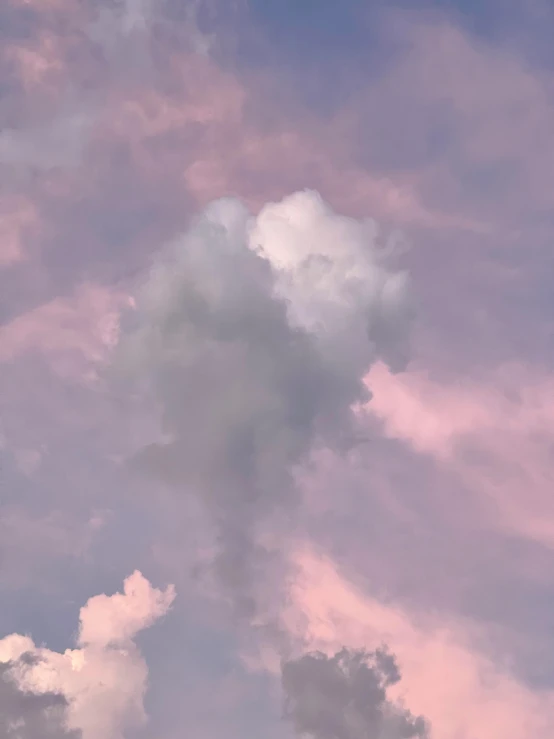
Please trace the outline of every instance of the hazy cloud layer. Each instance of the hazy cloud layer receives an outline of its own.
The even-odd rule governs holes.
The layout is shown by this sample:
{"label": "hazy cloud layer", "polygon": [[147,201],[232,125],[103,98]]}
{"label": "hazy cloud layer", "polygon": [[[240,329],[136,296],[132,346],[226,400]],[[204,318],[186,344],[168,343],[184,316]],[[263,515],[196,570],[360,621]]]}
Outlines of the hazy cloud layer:
{"label": "hazy cloud layer", "polygon": [[[294,729],[282,719],[281,646],[290,665],[308,665],[291,703],[315,731],[363,732],[364,710],[383,710],[403,699],[415,715],[425,715],[437,739],[550,739],[554,725],[551,611],[554,600],[551,448],[552,300],[552,168],[554,105],[551,34],[554,15],[547,3],[482,2],[332,3],[105,0],[9,0],[0,7],[0,451],[0,620],[4,633],[33,634],[30,655],[4,662],[3,675],[39,679],[39,667],[56,665],[43,692],[23,694],[15,681],[2,681],[16,723],[25,709],[29,734],[65,731],[68,715],[93,736],[99,725],[76,710],[77,677],[93,680],[92,669],[120,676],[104,696],[109,734],[149,713],[155,739],[181,739],[183,726],[200,739],[256,735],[283,737]],[[111,593],[137,567],[153,581],[175,581],[181,597],[168,620],[136,639],[110,673],[105,660],[116,652],[101,641],[139,628],[118,599],[94,601],[87,624],[91,645],[78,645],[70,654],[96,656],[67,684],[60,677],[79,604],[95,592]],[[374,651],[384,641],[398,659],[402,680],[386,688],[387,701],[359,702],[349,726],[330,716],[312,666],[327,674],[345,644],[350,656]],[[255,621],[253,630],[235,629],[218,599],[223,594]],[[360,679],[340,670],[332,675],[347,693]],[[148,604],[133,613],[159,613],[149,588],[140,591]],[[124,361],[136,384],[105,370]],[[405,270],[417,299],[417,318],[412,320]],[[131,473],[123,461],[141,448],[140,463]],[[149,725],[127,730],[127,738],[150,731]],[[412,246],[408,251],[395,232],[400,227]],[[145,695],[146,662],[154,683]],[[321,651],[318,663],[301,656]]]}

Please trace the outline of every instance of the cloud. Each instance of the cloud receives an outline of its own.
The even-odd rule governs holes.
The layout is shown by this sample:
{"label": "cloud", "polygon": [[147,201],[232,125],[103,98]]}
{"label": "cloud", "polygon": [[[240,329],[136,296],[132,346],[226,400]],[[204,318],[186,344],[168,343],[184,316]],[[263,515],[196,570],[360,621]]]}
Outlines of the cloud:
{"label": "cloud", "polygon": [[386,695],[387,688],[399,681],[400,677],[395,660],[388,652],[380,649],[368,654],[362,650],[350,650],[345,648],[330,657],[320,652],[308,653],[297,659],[286,662],[282,670],[282,683],[285,696],[285,716],[291,720],[298,735],[322,739],[405,739],[426,736],[426,725],[422,718],[415,718],[406,710],[388,701]]}
{"label": "cloud", "polygon": [[[79,739],[80,734],[76,731],[68,731],[64,725],[67,702],[62,695],[51,693],[46,693],[39,695],[24,692],[20,690],[10,673],[14,665],[10,662],[0,664],[0,739],[61,739],[65,737],[73,739]],[[26,655],[22,655],[22,661],[34,662]]]}
{"label": "cloud", "polygon": [[[299,192],[278,203],[265,205],[258,215],[250,239],[275,269],[275,294],[287,304],[290,323],[317,336],[322,343],[332,343],[334,351],[339,340],[346,351],[345,362],[353,361],[352,349],[361,334],[359,320],[363,321],[370,338],[375,337],[379,352],[383,353],[391,365],[397,359],[386,352],[389,341],[395,342],[400,338],[400,349],[405,349],[407,342],[406,330],[410,325],[410,305],[407,299],[408,281],[406,273],[389,274],[383,268],[383,257],[379,255],[379,228],[371,218],[361,221],[339,216],[314,193]],[[360,368],[368,364],[367,353],[363,352]]]}
{"label": "cloud", "polygon": [[[228,65],[219,67],[213,58],[191,53],[189,44],[175,42],[171,32],[181,33],[180,19],[169,23],[167,6],[155,7],[147,18],[153,33],[135,32],[122,36],[123,3],[108,18],[120,59],[112,59],[82,32],[89,21],[82,3],[64,7],[64,35],[55,23],[35,38],[14,41],[9,50],[21,88],[3,140],[6,179],[18,180],[40,213],[42,230],[34,240],[34,253],[41,256],[1,287],[11,314],[71,290],[84,276],[94,281],[114,280],[143,268],[151,249],[185,227],[192,208],[199,209],[214,198],[231,192],[242,198],[256,212],[268,199],[277,200],[299,187],[314,187],[341,212],[359,216],[369,212],[381,220],[433,228],[464,226],[463,221],[424,207],[418,194],[419,174],[401,171],[386,172],[365,168],[354,146],[351,118],[358,120],[356,110],[323,121],[310,110],[294,111],[270,101]],[[129,44],[145,51],[150,43],[155,63],[147,76],[127,55]],[[85,105],[92,129],[83,121],[81,140],[72,123]],[[63,138],[68,127],[70,145],[52,149],[51,142]],[[269,75],[263,90],[273,90],[274,82]],[[74,247],[76,233],[80,233],[79,248]],[[100,6],[96,3],[89,14],[95,15]]]}
{"label": "cloud", "polygon": [[44,31],[31,41],[25,43],[19,38],[11,43],[7,43],[4,50],[5,57],[12,64],[15,76],[20,82],[23,90],[28,96],[27,100],[29,105],[44,99],[49,94],[55,94],[66,80],[67,69],[64,64],[64,48],[62,40],[51,32]]}
{"label": "cloud", "polygon": [[[117,332],[119,306],[106,301],[106,310],[76,285],[84,278],[97,283],[136,268],[152,248],[187,221],[190,195],[201,205],[224,193],[239,193],[259,216],[251,219],[262,246],[257,254],[275,264],[266,282],[276,305],[281,305],[282,336],[300,336],[304,350],[295,367],[308,388],[290,394],[270,377],[271,394],[264,394],[264,353],[272,370],[291,357],[286,339],[273,344],[263,332],[263,295],[253,305],[261,336],[258,355],[249,336],[198,338],[199,349],[189,364],[181,337],[191,318],[151,319],[153,335],[161,324],[159,342],[150,336],[139,360],[165,409],[168,443],[147,451],[142,458],[160,476],[206,509],[219,535],[216,570],[228,596],[239,596],[244,609],[279,596],[268,550],[281,549],[294,534],[293,522],[268,522],[280,511],[291,511],[298,497],[289,472],[322,435],[330,446],[349,434],[349,402],[359,391],[353,384],[334,405],[336,385],[319,393],[314,377],[341,381],[367,352],[402,367],[406,303],[393,295],[405,289],[401,275],[390,283],[391,303],[377,300],[372,333],[376,351],[356,338],[357,297],[336,276],[351,271],[365,279],[367,265],[356,251],[329,255],[328,239],[373,239],[372,224],[337,223],[321,214],[304,224],[298,217],[307,201],[263,205],[307,183],[321,191],[339,211],[443,228],[486,223],[502,229],[540,202],[546,209],[552,193],[547,186],[550,95],[535,70],[448,26],[417,26],[393,69],[381,66],[358,86],[350,107],[322,121],[308,109],[291,109],[271,70],[248,70],[242,79],[212,63],[168,44],[156,16],[156,33],[148,38],[143,15],[129,13],[121,2],[102,44],[109,63],[79,35],[82,56],[44,33],[12,57],[28,98],[21,111],[28,117],[20,130],[11,118],[18,145],[49,140],[39,126],[64,128],[57,116],[36,118],[40,100],[59,84],[103,86],[103,111],[84,168],[29,179],[31,210],[17,221],[9,205],[2,223],[5,296],[12,310],[27,298],[45,305],[0,333],[2,372],[10,372],[5,404],[30,436],[17,446],[22,468],[34,469],[42,435],[55,448],[50,457],[60,468],[58,488],[69,503],[107,494],[92,433],[79,436],[64,416],[68,407],[83,428],[109,426],[110,443],[117,432],[99,394],[85,403],[53,391],[42,368],[24,375],[22,367],[46,359],[58,378],[85,374],[106,355]],[[458,474],[484,499],[486,490],[505,513],[508,498],[518,501],[510,520],[521,530],[537,500],[532,526],[553,542],[549,502],[548,444],[536,446],[537,426],[506,429],[520,417],[511,403],[491,412],[490,389],[457,382],[436,392],[410,384],[412,375],[392,375],[379,364],[374,370],[374,413],[382,408],[385,434],[408,444],[376,442],[361,469],[355,495],[342,471],[319,484],[314,494],[327,511],[329,541],[337,542],[342,527],[344,548],[374,586],[414,593],[432,589],[433,607],[448,591],[487,611],[508,560],[504,543],[486,546],[480,537],[465,535],[462,518],[474,497],[460,490]],[[495,236],[468,243],[466,232],[455,237],[440,230],[435,235],[436,260],[426,240],[411,254],[430,308],[427,323],[445,327],[439,350],[451,358],[465,353],[465,367],[483,359],[482,352],[507,334],[534,332],[527,318],[506,321],[526,300],[496,274],[485,283],[480,258]],[[36,543],[30,562],[42,558],[42,543],[71,551],[62,534],[73,519],[19,513],[7,520],[9,547],[24,541],[18,533],[31,531]],[[154,56],[163,74],[135,83],[115,69],[131,69],[137,46],[143,52],[158,40]],[[299,411],[312,396],[316,423],[303,420],[294,428],[295,445],[287,446],[291,424],[271,404]],[[526,608],[546,621],[542,603],[522,597],[506,613]],[[290,264],[310,240],[318,243],[318,258]],[[182,553],[171,562],[175,570],[185,569],[181,526],[171,521]],[[405,504],[402,511],[379,516],[381,498]],[[200,268],[177,258],[177,282]],[[501,173],[506,158],[525,175],[514,179]],[[179,496],[175,496],[183,527],[195,529]],[[465,696],[463,679],[450,691],[447,711],[454,714],[456,689]],[[351,527],[341,515],[350,504],[358,527],[356,541]],[[459,472],[418,474],[417,463],[435,471],[437,464]],[[494,300],[499,328],[496,332],[484,307]],[[42,232],[27,244],[37,211]],[[249,452],[241,430],[249,424],[254,441]],[[69,429],[56,448],[52,441],[61,424]],[[253,94],[250,77],[257,76],[265,95]],[[40,424],[24,409],[42,405]],[[533,249],[525,256],[547,275]],[[440,687],[447,668],[442,662],[434,678]],[[331,257],[334,267],[323,277],[319,269]],[[214,323],[231,310],[224,299]],[[405,508],[415,520],[396,525]],[[215,264],[199,291],[220,272]],[[236,378],[242,361],[246,370],[243,384]],[[381,371],[395,386],[377,382]],[[439,215],[440,204],[458,217]],[[70,546],[83,530],[73,527]],[[472,283],[458,300],[465,279]],[[441,660],[440,644],[431,659]],[[525,276],[531,293],[536,282]],[[397,652],[394,632],[388,641]],[[189,548],[196,532],[186,534]]]}
{"label": "cloud", "polygon": [[78,643],[87,647],[96,647],[103,648],[107,646],[117,647],[129,643],[138,632],[150,626],[167,612],[175,596],[174,590],[171,585],[164,591],[154,589],[141,573],[137,571],[124,581],[124,592],[108,596],[104,594],[92,597],[81,610]]}
{"label": "cloud", "polygon": [[[96,126],[101,120],[106,98],[121,82],[129,84],[129,74],[122,78],[119,73],[122,69],[143,80],[150,62],[148,41],[151,16],[150,0],[125,0],[110,8],[103,4],[98,10],[96,20],[91,23],[87,20],[86,4],[55,8],[61,12],[56,24],[53,16],[37,17],[28,38],[10,40],[4,54],[21,89],[15,90],[11,102],[11,124],[0,131],[0,163],[9,169],[8,177],[13,177],[13,172],[49,173],[55,169],[74,170],[83,164]],[[59,33],[60,22],[64,27],[64,33]]]}
{"label": "cloud", "polygon": [[[381,362],[373,366],[365,379],[372,393],[372,398],[366,409],[382,421],[386,436],[407,441],[419,452],[426,452],[438,457],[450,456],[453,452],[456,441],[462,436],[494,425],[495,399],[484,392],[484,388],[468,381],[464,384],[457,383],[453,389],[433,383],[426,378],[425,373],[410,372],[394,377]],[[509,410],[509,397],[504,397],[505,411]],[[504,412],[504,422],[509,420]]]}
{"label": "cloud", "polygon": [[115,73],[124,69],[131,72],[134,64],[137,68],[133,71],[133,78],[138,79],[147,70],[151,63],[149,46],[151,25],[154,18],[152,0],[119,0],[114,4],[100,6],[96,20],[85,31],[91,40],[100,46],[111,66],[111,70]]}
{"label": "cloud", "polygon": [[[402,673],[402,681],[389,686],[390,699],[406,701],[426,716],[432,728],[431,736],[443,739],[472,739],[477,735],[486,739],[521,739],[528,736],[551,737],[554,721],[554,692],[547,688],[532,688],[512,675],[507,659],[497,664],[486,651],[488,637],[473,623],[467,619],[453,618],[382,602],[346,578],[333,560],[318,551],[305,547],[290,554],[298,569],[283,618],[288,628],[305,650],[321,652],[331,658],[345,646],[354,654],[370,645],[386,642],[393,645]],[[331,705],[335,697],[331,694],[325,698]]]}
{"label": "cloud", "polygon": [[52,367],[59,375],[69,377],[90,377],[91,366],[104,361],[118,341],[120,312],[132,302],[129,296],[120,291],[93,284],[84,283],[76,290],[74,295],[68,298],[59,297],[20,316],[0,328],[1,347],[0,352],[0,363],[13,361],[27,352],[39,352],[48,357]]}
{"label": "cloud", "polygon": [[373,366],[367,376],[368,384],[374,395],[366,407],[368,412],[381,420],[385,435],[401,440],[418,452],[428,455],[445,469],[450,470],[465,484],[467,490],[466,505],[471,504],[479,513],[480,524],[528,538],[552,548],[554,544],[554,512],[551,502],[551,439],[554,428],[554,408],[551,401],[553,390],[551,376],[542,369],[528,365],[511,363],[500,366],[480,377],[452,383],[430,379],[425,372],[415,369],[394,377],[381,363]]}
{"label": "cloud", "polygon": [[36,209],[31,201],[23,198],[1,198],[0,203],[0,269],[22,261],[26,258],[25,249],[25,243],[27,236],[37,231],[39,217]]}
{"label": "cloud", "polygon": [[214,566],[219,582],[242,615],[254,616],[260,589],[278,558],[279,547],[262,544],[265,522],[287,516],[297,499],[292,473],[318,439],[335,446],[352,424],[351,406],[366,395],[362,379],[371,362],[381,355],[394,365],[403,360],[405,326],[410,316],[406,275],[388,270],[377,245],[377,226],[372,220],[358,221],[338,215],[314,192],[305,191],[268,205],[254,218],[238,200],[224,198],[209,205],[190,231],[172,245],[168,259],[156,264],[138,299],[135,327],[122,339],[117,366],[147,380],[161,404],[164,430],[170,440],[144,449],[136,459],[137,466],[174,485],[183,494],[198,495],[216,527],[219,552]]}
{"label": "cloud", "polygon": [[8,166],[29,168],[36,170],[47,170],[58,167],[72,167],[80,165],[95,119],[86,106],[79,105],[78,109],[60,112],[56,117],[42,125],[36,125],[19,129],[6,129],[0,133],[0,163]]}
{"label": "cloud", "polygon": [[97,20],[90,26],[89,33],[91,39],[101,44],[106,50],[113,51],[121,39],[136,33],[144,33],[148,30],[152,17],[152,0],[120,0],[109,7],[105,5],[99,7]]}
{"label": "cloud", "polygon": [[[526,54],[518,53],[516,44],[493,44],[432,13],[425,18],[393,11],[381,33],[393,45],[400,44],[403,52],[346,105],[351,109],[352,137],[358,149],[358,158],[368,169],[392,173],[396,170],[417,173],[418,195],[425,202],[437,209],[449,211],[477,222],[504,236],[523,225],[533,229],[552,207],[552,194],[548,184],[552,161],[551,135],[554,110],[549,73],[538,66],[530,65]],[[405,136],[405,122],[410,119],[410,136]]]}
{"label": "cloud", "polygon": [[[59,560],[70,559],[74,562],[88,553],[96,533],[104,522],[99,515],[90,518],[87,522],[80,521],[75,517],[57,511],[44,516],[30,513],[22,507],[3,505],[0,509],[0,584],[3,587],[21,587],[25,585],[31,586],[35,578],[53,561],[59,567]],[[4,480],[3,485],[7,486],[8,482],[6,470],[2,469]],[[13,480],[8,481],[13,484]]]}
{"label": "cloud", "polygon": [[[146,691],[147,667],[134,641],[136,635],[167,613],[175,597],[173,585],[162,591],[154,588],[137,570],[124,581],[123,593],[95,596],[81,609],[77,648],[60,653],[36,646],[30,637],[12,634],[0,640],[0,663],[3,678],[0,689],[12,692],[10,725],[29,727],[29,737],[65,736],[66,732],[84,739],[122,739],[129,728],[141,726],[147,719],[142,702]],[[51,731],[60,729],[58,735]],[[36,728],[37,734],[30,733]]]}

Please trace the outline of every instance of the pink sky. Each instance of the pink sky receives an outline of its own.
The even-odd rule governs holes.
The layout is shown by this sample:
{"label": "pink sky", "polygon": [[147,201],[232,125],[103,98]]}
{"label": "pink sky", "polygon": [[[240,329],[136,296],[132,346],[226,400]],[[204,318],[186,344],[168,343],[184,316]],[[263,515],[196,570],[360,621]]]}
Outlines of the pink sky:
{"label": "pink sky", "polygon": [[[0,530],[7,532],[0,583],[14,604],[1,628],[25,635],[24,588],[47,589],[52,603],[78,600],[89,629],[117,630],[130,624],[126,598],[146,603],[130,636],[168,611],[174,590],[156,590],[159,582],[176,582],[178,617],[152,626],[152,720],[160,739],[177,737],[186,717],[170,678],[164,678],[162,641],[183,645],[187,639],[179,593],[193,588],[188,570],[210,553],[210,528],[193,502],[179,503],[119,474],[119,461],[137,439],[155,439],[159,431],[154,408],[137,394],[117,399],[108,370],[125,321],[133,322],[134,296],[161,248],[187,228],[193,216],[217,197],[240,197],[253,212],[298,190],[316,189],[336,213],[377,220],[385,235],[400,228],[411,248],[394,259],[410,273],[416,310],[407,365],[397,373],[380,360],[368,367],[365,382],[373,397],[357,410],[362,443],[341,456],[324,449],[314,451],[312,468],[300,470],[304,500],[287,557],[298,577],[287,582],[289,604],[271,603],[291,641],[312,649],[373,648],[385,640],[398,658],[403,676],[399,689],[409,708],[428,717],[435,739],[550,739],[554,730],[554,642],[550,634],[554,561],[552,311],[551,289],[554,188],[554,76],[547,64],[532,63],[521,48],[471,32],[456,15],[391,11],[382,17],[383,65],[360,56],[361,80],[327,108],[309,98],[310,65],[295,60],[300,95],[284,59],[258,65],[234,52],[233,38],[263,40],[261,26],[214,28],[212,35],[190,17],[173,29],[169,2],[159,10],[127,2],[119,15],[106,4],[53,2],[8,4],[13,17],[25,5],[32,20],[27,34],[8,31],[1,55],[5,78],[7,123],[0,134],[0,375],[1,450],[8,460],[10,493],[0,505]],[[269,644],[245,639],[261,666],[227,625],[235,660],[249,665],[242,678],[199,671],[197,702],[210,709],[210,685],[226,685],[214,723],[204,727],[201,710],[192,723],[200,737],[225,732],[228,712],[235,712],[229,738],[265,719],[281,737],[272,688],[259,716],[243,705],[275,675]],[[137,715],[141,714],[147,663],[132,644],[129,670],[136,669]],[[138,566],[137,592],[107,597]],[[199,586],[208,613],[219,594],[212,582]],[[183,658],[179,675],[194,674],[198,654]],[[87,593],[65,574],[74,559]],[[70,645],[73,624],[67,633],[49,635]],[[63,694],[72,697],[77,689],[64,683]]]}

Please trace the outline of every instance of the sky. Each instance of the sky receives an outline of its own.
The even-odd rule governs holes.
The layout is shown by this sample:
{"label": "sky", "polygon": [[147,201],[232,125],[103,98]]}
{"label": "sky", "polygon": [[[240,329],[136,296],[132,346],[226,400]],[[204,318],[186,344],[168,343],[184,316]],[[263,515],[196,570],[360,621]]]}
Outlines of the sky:
{"label": "sky", "polygon": [[554,10],[544,0],[376,0],[4,0],[0,16],[0,739],[529,739],[550,739],[554,732],[554,444],[554,216]]}

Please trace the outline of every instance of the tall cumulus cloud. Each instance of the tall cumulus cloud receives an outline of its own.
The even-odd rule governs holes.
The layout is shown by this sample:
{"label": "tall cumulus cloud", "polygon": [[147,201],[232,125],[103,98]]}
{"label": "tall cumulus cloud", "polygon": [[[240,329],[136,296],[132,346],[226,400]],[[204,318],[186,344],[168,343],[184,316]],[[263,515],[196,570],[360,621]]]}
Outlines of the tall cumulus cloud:
{"label": "tall cumulus cloud", "polygon": [[[134,460],[138,466],[200,502],[214,525],[217,542],[212,574],[240,618],[259,625],[266,617],[264,596],[286,597],[286,532],[282,521],[291,521],[300,496],[294,476],[317,444],[340,450],[355,431],[354,407],[367,396],[363,379],[373,361],[380,358],[394,368],[403,367],[411,308],[407,276],[386,264],[390,253],[380,245],[379,227],[373,220],[356,220],[336,214],[314,191],[303,191],[266,206],[255,217],[236,199],[221,199],[210,204],[185,235],[173,242],[168,254],[155,265],[138,298],[135,322],[120,346],[119,367],[134,374],[152,390],[161,408],[165,440],[142,449]],[[286,702],[286,714],[298,735],[322,739],[406,739],[425,736],[425,723],[388,699],[386,689],[400,679],[394,660],[386,652],[341,652],[334,656],[307,654],[293,657],[297,650],[277,621],[268,633],[282,658],[282,686]],[[280,530],[280,537],[267,538],[267,530]]]}
{"label": "tall cumulus cloud", "polygon": [[270,564],[280,561],[279,547],[267,545],[267,523],[291,515],[299,498],[293,475],[317,443],[336,449],[351,435],[354,418],[352,407],[367,396],[363,378],[373,360],[380,357],[399,368],[404,361],[406,330],[411,315],[407,275],[387,267],[387,249],[379,246],[379,230],[374,220],[356,220],[336,214],[314,191],[302,191],[266,206],[254,217],[239,201],[228,198],[213,202],[155,266],[138,297],[135,324],[120,344],[119,366],[148,382],[161,406],[166,441],[148,446],[137,455],[136,464],[203,503],[215,527],[218,545],[213,569],[218,582],[240,616],[257,617],[262,583],[267,580]]}

